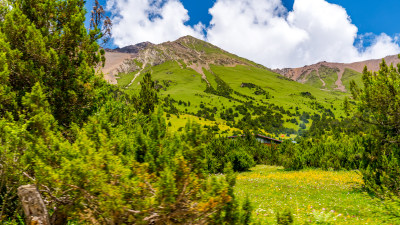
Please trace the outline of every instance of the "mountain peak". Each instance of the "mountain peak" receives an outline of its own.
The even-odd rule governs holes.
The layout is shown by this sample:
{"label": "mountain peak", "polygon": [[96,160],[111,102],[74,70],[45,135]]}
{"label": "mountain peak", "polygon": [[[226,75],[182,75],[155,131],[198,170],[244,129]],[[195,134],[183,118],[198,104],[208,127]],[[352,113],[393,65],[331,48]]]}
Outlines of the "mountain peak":
{"label": "mountain peak", "polygon": [[203,41],[190,35],[186,35],[186,36],[181,37],[176,40],[176,41],[180,42],[178,41]]}
{"label": "mountain peak", "polygon": [[136,54],[140,52],[142,50],[150,46],[154,46],[154,44],[150,42],[142,42],[134,45],[130,45],[120,48],[110,49],[106,49],[107,52],[114,52],[125,53]]}
{"label": "mountain peak", "polygon": [[260,66],[252,62],[225,51],[205,41],[201,40],[189,35],[188,35],[171,42],[166,42],[156,45],[149,42],[145,42],[112,50],[111,52],[130,53],[135,54],[134,58],[139,62],[144,65],[148,64],[152,66],[161,64],[167,61],[175,61],[179,63],[182,62],[190,67],[196,67],[200,72],[203,68],[207,69],[211,64],[225,66],[232,66],[240,64],[245,65]]}
{"label": "mountain peak", "polygon": [[210,71],[210,65],[233,67],[237,65],[244,65],[262,68],[264,67],[248,60],[237,56],[221,49],[205,41],[201,40],[189,35],[188,35],[171,42],[170,41],[155,45],[149,42],[146,42],[106,51],[111,59],[110,54],[115,54],[130,53],[129,57],[126,55],[119,55],[116,57],[125,57],[122,64],[118,66],[118,71],[115,73],[127,73],[135,71],[142,70],[147,66],[154,66],[162,64],[168,61],[174,61],[182,68],[187,66],[203,76],[204,80],[208,82],[203,70]]}

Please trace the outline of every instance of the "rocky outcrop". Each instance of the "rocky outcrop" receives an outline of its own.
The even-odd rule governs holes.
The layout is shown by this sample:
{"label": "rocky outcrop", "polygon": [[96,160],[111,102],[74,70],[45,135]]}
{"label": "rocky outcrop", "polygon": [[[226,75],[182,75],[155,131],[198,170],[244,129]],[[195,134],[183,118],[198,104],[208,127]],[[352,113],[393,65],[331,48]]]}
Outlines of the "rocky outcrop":
{"label": "rocky outcrop", "polygon": [[34,185],[25,185],[18,188],[18,195],[22,205],[25,214],[26,220],[26,224],[33,225],[50,225],[50,221],[48,213],[44,202],[36,186]]}

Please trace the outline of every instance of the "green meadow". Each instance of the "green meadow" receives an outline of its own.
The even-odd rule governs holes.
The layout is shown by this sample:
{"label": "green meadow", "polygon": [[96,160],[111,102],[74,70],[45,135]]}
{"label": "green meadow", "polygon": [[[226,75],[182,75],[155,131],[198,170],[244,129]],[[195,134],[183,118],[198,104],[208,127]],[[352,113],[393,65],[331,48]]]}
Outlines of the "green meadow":
{"label": "green meadow", "polygon": [[[293,114],[306,112],[310,114],[321,113],[322,107],[331,110],[336,117],[344,116],[342,106],[344,98],[350,94],[332,90],[333,88],[322,88],[321,84],[314,83],[306,84],[301,84],[286,78],[267,69],[260,67],[244,65],[239,65],[232,67],[224,66],[210,65],[209,70],[202,68],[208,82],[202,79],[202,75],[176,61],[168,61],[164,63],[153,67],[148,67],[139,74],[134,82],[131,81],[139,71],[132,73],[119,75],[118,85],[130,94],[139,92],[140,88],[140,82],[144,74],[149,71],[152,75],[152,79],[162,86],[158,93],[161,98],[169,97],[177,101],[182,101],[191,105],[176,105],[181,115],[190,114],[195,115],[200,109],[200,105],[210,108],[216,108],[215,121],[213,125],[217,124],[221,131],[230,130],[225,120],[221,119],[220,115],[224,110],[241,105],[245,102],[251,101],[254,106],[266,106],[273,104]],[[218,95],[214,93],[206,92],[208,84],[217,91],[220,87],[218,81],[226,84],[232,91],[229,98],[225,96]],[[295,124],[287,121],[295,118],[298,119],[298,116],[289,115],[283,114],[284,121],[284,127],[295,130],[299,130],[299,123]],[[171,120],[172,130],[175,131],[188,121],[184,115]],[[243,83],[255,84],[269,95],[269,98],[264,94],[257,95],[254,88],[242,87]],[[336,78],[329,76],[327,69],[326,74],[326,84],[330,87],[334,84]],[[205,118],[200,118],[200,124],[209,126],[209,123],[204,122]],[[315,82],[322,83],[317,76]],[[308,128],[310,126],[312,119],[309,123],[304,125]],[[244,118],[239,113],[238,119]],[[304,92],[310,96],[303,96]]]}
{"label": "green meadow", "polygon": [[257,224],[276,224],[276,214],[288,210],[293,214],[295,224],[391,224],[384,221],[381,216],[376,211],[375,202],[361,190],[362,179],[357,171],[325,171],[318,169],[311,169],[296,171],[285,171],[282,167],[259,165],[249,171],[238,174],[235,190],[236,196],[243,202],[247,195],[252,203],[254,209],[253,214],[253,221]]}

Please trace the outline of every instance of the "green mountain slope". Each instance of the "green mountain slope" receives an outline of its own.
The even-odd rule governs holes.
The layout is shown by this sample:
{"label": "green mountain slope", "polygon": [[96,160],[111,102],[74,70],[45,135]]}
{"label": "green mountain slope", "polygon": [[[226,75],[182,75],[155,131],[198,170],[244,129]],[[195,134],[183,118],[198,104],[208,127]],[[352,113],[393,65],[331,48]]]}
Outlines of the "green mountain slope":
{"label": "green mountain slope", "polygon": [[[140,88],[140,82],[145,72],[151,72],[160,96],[165,100],[164,108],[170,116],[171,128],[178,130],[189,118],[220,132],[231,134],[235,131],[249,129],[277,137],[282,135],[294,137],[305,127],[309,126],[314,115],[321,115],[325,113],[339,117],[343,115],[341,107],[344,97],[349,94],[336,91],[321,90],[317,85],[306,85],[291,80],[260,65],[227,52],[206,42],[188,36],[179,39],[174,42],[168,42],[158,45],[151,45],[135,54],[122,65],[117,78],[118,85],[129,93],[137,93]],[[333,79],[328,85],[333,86]]]}

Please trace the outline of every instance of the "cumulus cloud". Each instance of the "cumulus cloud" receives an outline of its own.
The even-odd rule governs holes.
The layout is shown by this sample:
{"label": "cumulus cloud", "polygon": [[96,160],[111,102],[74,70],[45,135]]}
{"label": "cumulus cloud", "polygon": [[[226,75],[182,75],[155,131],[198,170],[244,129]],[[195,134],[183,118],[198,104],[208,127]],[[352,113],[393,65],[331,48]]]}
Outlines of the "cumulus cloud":
{"label": "cumulus cloud", "polygon": [[[379,58],[389,55],[397,54],[400,53],[400,49],[398,44],[399,38],[398,34],[393,38],[384,33],[383,33],[379,35],[369,34],[368,35],[371,40],[370,41],[370,47],[364,48],[361,45],[359,48],[360,52],[359,57],[364,60],[366,59]],[[363,41],[364,36],[365,35],[361,36],[361,41]]]}
{"label": "cumulus cloud", "polygon": [[204,39],[202,32],[205,26],[200,23],[193,27],[184,24],[189,20],[188,12],[179,0],[169,0],[165,1],[161,0],[109,0],[107,3],[107,10],[112,13],[113,27],[112,33],[114,38],[114,44],[121,47],[142,42],[149,41],[157,44],[166,41],[174,40],[185,35],[191,35],[198,38]]}
{"label": "cumulus cloud", "polygon": [[377,36],[370,47],[364,49],[353,46],[357,36],[358,29],[351,21],[345,9],[339,5],[331,4],[323,0],[296,0],[293,7],[293,11],[285,13],[280,0],[218,0],[210,11],[212,17],[211,26],[207,32],[208,41],[232,52],[272,68],[297,67],[322,61],[343,62],[349,62],[382,57],[400,52],[400,48],[394,39],[384,34]]}
{"label": "cumulus cloud", "polygon": [[[321,61],[346,62],[358,61],[373,58],[380,58],[388,55],[400,53],[400,49],[397,38],[393,38],[383,34],[373,36],[369,35],[370,45],[366,48],[362,47],[363,40],[368,37],[358,35],[358,29],[352,22],[345,9],[339,5],[331,4],[323,0],[295,0],[293,10],[288,12],[280,0],[217,0],[209,12],[213,18],[207,28],[202,23],[192,27],[184,24],[189,20],[188,12],[179,0],[113,0],[108,2],[108,8],[115,14],[114,21],[113,34],[116,45],[122,46],[143,41],[150,41],[156,43],[173,40],[185,35],[191,35],[208,41],[226,50],[271,68],[296,67],[314,63]],[[358,45],[354,43],[358,39]]]}

